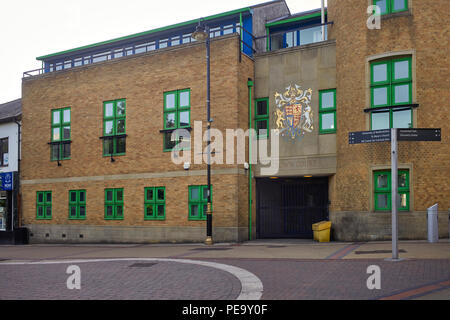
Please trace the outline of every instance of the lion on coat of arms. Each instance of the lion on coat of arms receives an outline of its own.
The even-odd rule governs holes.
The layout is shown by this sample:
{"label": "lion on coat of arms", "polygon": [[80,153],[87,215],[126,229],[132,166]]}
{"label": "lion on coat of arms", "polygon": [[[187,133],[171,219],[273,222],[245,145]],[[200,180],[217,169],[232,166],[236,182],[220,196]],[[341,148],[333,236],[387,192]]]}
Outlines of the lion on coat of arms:
{"label": "lion on coat of arms", "polygon": [[283,136],[287,136],[293,139],[304,136],[306,132],[310,133],[314,130],[313,113],[310,105],[312,97],[312,89],[302,90],[300,86],[296,85],[287,87],[285,92],[281,94],[279,92],[275,93],[275,100],[277,108],[275,112],[276,122],[277,127],[276,132]]}

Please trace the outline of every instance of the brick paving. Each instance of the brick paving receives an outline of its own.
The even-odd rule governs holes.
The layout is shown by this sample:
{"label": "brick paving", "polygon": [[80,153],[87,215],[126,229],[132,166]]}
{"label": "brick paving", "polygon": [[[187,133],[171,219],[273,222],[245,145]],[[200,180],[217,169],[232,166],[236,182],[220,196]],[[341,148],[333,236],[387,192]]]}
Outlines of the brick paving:
{"label": "brick paving", "polygon": [[232,300],[238,298],[241,288],[239,280],[227,272],[207,267],[170,262],[159,262],[150,267],[132,267],[136,262],[119,261],[115,262],[85,263],[78,264],[81,270],[81,290],[67,290],[66,281],[70,275],[65,273],[70,264],[28,265],[0,265],[0,300],[14,300],[18,299],[35,300],[155,300]]}

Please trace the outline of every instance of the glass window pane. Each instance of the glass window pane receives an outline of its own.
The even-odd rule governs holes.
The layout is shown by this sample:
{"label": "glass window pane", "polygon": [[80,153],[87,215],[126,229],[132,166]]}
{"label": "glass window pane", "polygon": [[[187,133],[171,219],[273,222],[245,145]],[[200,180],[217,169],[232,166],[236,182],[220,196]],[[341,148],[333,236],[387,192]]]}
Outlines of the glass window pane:
{"label": "glass window pane", "polygon": [[56,125],[56,124],[60,124],[61,120],[60,115],[60,111],[55,111],[57,112],[53,112],[53,121],[52,123]]}
{"label": "glass window pane", "polygon": [[126,112],[126,106],[125,101],[118,101],[116,105],[116,112],[117,116],[125,116]]}
{"label": "glass window pane", "polygon": [[174,148],[176,144],[176,142],[173,138],[172,140],[172,133],[169,132],[164,134],[164,149],[166,150],[170,150]]}
{"label": "glass window pane", "polygon": [[114,104],[112,103],[108,103],[106,104],[105,105],[105,117],[113,117],[114,115]]}
{"label": "glass window pane", "polygon": [[80,206],[80,214],[79,212],[80,217],[85,217],[86,215],[86,210],[85,206]]}
{"label": "glass window pane", "polygon": [[410,103],[410,84],[406,84],[404,85],[394,86],[394,90],[395,94],[394,101],[396,104],[399,103]]}
{"label": "glass window pane", "polygon": [[152,42],[148,44],[147,47],[147,51],[152,51],[156,49],[156,46],[155,42]]}
{"label": "glass window pane", "polygon": [[113,207],[111,206],[107,206],[106,211],[106,216],[108,217],[112,217],[113,215]]}
{"label": "glass window pane", "polygon": [[257,116],[264,116],[268,114],[268,111],[267,100],[257,101]]}
{"label": "glass window pane", "polygon": [[267,121],[265,120],[261,121],[257,121],[256,126],[257,132],[259,136],[267,136],[267,132],[268,128],[267,127]]}
{"label": "glass window pane", "polygon": [[114,121],[106,121],[105,124],[105,135],[110,135],[114,134]]}
{"label": "glass window pane", "polygon": [[410,77],[410,73],[409,60],[405,60],[407,61],[400,61],[394,62],[394,80],[403,79],[409,79]]}
{"label": "glass window pane", "polygon": [[398,200],[398,204],[397,204],[399,209],[407,209],[408,207],[408,199],[407,194],[399,194]]}
{"label": "glass window pane", "polygon": [[116,121],[117,125],[116,134],[124,134],[125,132],[125,125],[126,121],[123,119],[119,120]]}
{"label": "glass window pane", "polygon": [[176,104],[176,94],[174,93],[170,93],[172,94],[167,94],[165,97],[165,109],[174,109]]}
{"label": "glass window pane", "polygon": [[63,122],[65,123],[69,123],[71,120],[71,111],[68,109],[67,109],[63,111]]}
{"label": "glass window pane", "polygon": [[116,152],[114,152],[118,154],[122,154],[126,153],[126,138],[118,138],[116,141]]}
{"label": "glass window pane", "polygon": [[70,139],[71,135],[71,127],[69,126],[65,126],[67,127],[63,127],[63,139],[67,140]]}
{"label": "glass window pane", "polygon": [[326,92],[321,94],[321,107],[322,109],[335,108],[334,93],[335,92]]}
{"label": "glass window pane", "polygon": [[381,14],[383,14],[387,13],[387,1],[389,0],[376,0],[374,4],[379,6],[381,10]]}
{"label": "glass window pane", "polygon": [[59,144],[57,145],[52,145],[51,148],[51,158],[52,160],[56,160],[60,159],[60,146]]}
{"label": "glass window pane", "polygon": [[52,195],[49,191],[49,193],[46,193],[46,201],[47,203],[51,203],[52,199]]}
{"label": "glass window pane", "polygon": [[208,200],[208,192],[209,194],[208,190],[209,191],[207,187],[204,187],[203,190],[203,200]]}
{"label": "glass window pane", "polygon": [[168,39],[163,39],[159,41],[159,48],[166,48],[168,45]]}
{"label": "glass window pane", "polygon": [[[315,27],[302,30],[300,30],[300,45],[304,45],[318,42],[322,41],[322,28],[320,25],[319,27]],[[325,28],[325,33],[327,36],[327,28]]]}
{"label": "glass window pane", "polygon": [[146,200],[149,201],[153,201],[154,199],[154,189],[152,188],[150,188],[146,190]]}
{"label": "glass window pane", "polygon": [[166,113],[165,116],[165,128],[175,128],[176,126],[175,117],[175,113]]}
{"label": "glass window pane", "polygon": [[180,93],[179,96],[180,101],[179,102],[179,107],[186,107],[190,106],[190,92],[188,91],[184,91]]}
{"label": "glass window pane", "polygon": [[123,190],[116,190],[116,201],[121,202],[123,202]]}
{"label": "glass window pane", "polygon": [[50,207],[46,207],[46,217],[51,217],[52,213],[52,208]]}
{"label": "glass window pane", "polygon": [[146,46],[139,46],[138,48],[138,45],[135,49],[135,54],[143,53],[147,51]]}
{"label": "glass window pane", "polygon": [[108,201],[112,202],[113,200],[113,191],[111,190],[107,190],[106,193],[106,201]]}
{"label": "glass window pane", "polygon": [[334,130],[335,128],[335,114],[333,113],[324,113],[326,114],[321,114],[321,129],[324,130]]}
{"label": "glass window pane", "polygon": [[81,58],[74,60],[74,66],[77,67],[82,65],[82,58]]}
{"label": "glass window pane", "polygon": [[65,159],[66,159],[70,158],[71,154],[71,144],[63,144],[62,147],[62,158]]}
{"label": "glass window pane", "polygon": [[389,197],[388,199],[388,194],[378,194],[376,195],[377,201],[377,207],[380,209],[386,209],[390,206],[388,206]]}
{"label": "glass window pane", "polygon": [[165,193],[164,189],[158,189],[157,194],[158,200],[165,200]]}
{"label": "glass window pane", "polygon": [[412,111],[410,110],[405,110],[401,111],[394,111],[393,114],[393,127],[396,128],[412,128]]}
{"label": "glass window pane", "polygon": [[[287,34],[286,32],[286,47],[289,48],[295,46],[296,46],[296,33],[292,32],[288,32]],[[295,41],[294,39],[295,37]]]}
{"label": "glass window pane", "polygon": [[373,91],[373,105],[376,106],[380,106],[387,105],[388,103],[388,88],[386,87],[383,87],[379,88],[374,88]]}
{"label": "glass window pane", "polygon": [[77,212],[75,211],[77,211],[75,206],[71,206],[70,209],[70,215],[71,217],[75,217],[77,216]]}
{"label": "glass window pane", "polygon": [[86,193],[84,191],[80,191],[79,194],[79,201],[83,203],[86,201]]}
{"label": "glass window pane", "polygon": [[378,130],[389,129],[390,127],[390,116],[389,112],[385,112],[381,113],[372,113],[372,130]]}
{"label": "glass window pane", "polygon": [[407,9],[407,5],[405,0],[393,0],[393,10],[396,11],[405,10]]}
{"label": "glass window pane", "polygon": [[380,174],[382,175],[377,175],[376,186],[379,189],[384,189],[388,188],[388,180],[389,176],[386,174]]}
{"label": "glass window pane", "polygon": [[103,143],[104,147],[104,155],[110,155],[114,153],[113,146],[113,140],[111,139],[105,139]]}
{"label": "glass window pane", "polygon": [[38,196],[38,203],[43,203],[44,201],[44,197],[43,193],[39,193]]}
{"label": "glass window pane", "polygon": [[44,215],[43,207],[41,206],[39,207],[38,208],[38,216],[41,217]]}
{"label": "glass window pane", "polygon": [[57,128],[53,128],[53,135],[52,137],[53,141],[57,141],[61,140],[60,132],[60,128],[59,127]]}
{"label": "glass window pane", "polygon": [[157,208],[157,213],[158,217],[164,217],[165,211],[164,213],[165,209],[164,211],[164,205],[158,205]]}
{"label": "glass window pane", "polygon": [[224,35],[233,33],[233,25],[226,25],[228,26],[224,26],[223,31],[223,33]]}
{"label": "glass window pane", "polygon": [[180,44],[180,37],[178,36],[176,37],[172,37],[171,40],[171,46],[175,46]]}
{"label": "glass window pane", "polygon": [[388,65],[386,64],[375,64],[377,65],[373,65],[373,82],[381,82],[388,81]]}
{"label": "glass window pane", "polygon": [[194,217],[199,217],[199,206],[197,205],[191,205],[191,216]]}
{"label": "glass window pane", "polygon": [[70,192],[70,202],[76,202],[77,200],[77,193],[75,192]]}
{"label": "glass window pane", "polygon": [[123,206],[116,206],[116,217],[120,218],[123,217]]}
{"label": "glass window pane", "polygon": [[398,175],[398,187],[401,188],[407,188],[408,186],[408,177],[407,173],[402,173]]}
{"label": "glass window pane", "polygon": [[154,215],[154,209],[153,205],[147,205],[146,208],[146,215],[150,217]]}
{"label": "glass window pane", "polygon": [[182,127],[186,127],[190,125],[190,111],[179,112],[180,120],[179,119],[181,128]]}
{"label": "glass window pane", "polygon": [[191,188],[191,190],[190,199],[196,201],[200,201],[200,198],[199,187],[195,187]]}
{"label": "glass window pane", "polygon": [[123,57],[124,53],[123,54],[123,49],[118,49],[114,51],[114,58],[118,58]]}

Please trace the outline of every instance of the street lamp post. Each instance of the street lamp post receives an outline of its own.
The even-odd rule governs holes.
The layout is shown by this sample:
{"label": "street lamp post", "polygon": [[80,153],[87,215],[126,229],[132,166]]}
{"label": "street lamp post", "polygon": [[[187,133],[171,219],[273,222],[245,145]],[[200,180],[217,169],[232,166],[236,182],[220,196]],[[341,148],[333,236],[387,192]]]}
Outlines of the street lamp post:
{"label": "street lamp post", "polygon": [[207,140],[208,138],[207,145],[207,192],[208,192],[207,196],[208,200],[207,205],[207,236],[205,242],[206,245],[213,245],[212,230],[212,207],[211,176],[211,151],[210,147],[211,143],[211,135],[210,131],[212,122],[210,110],[210,31],[208,26],[203,26],[200,21],[195,31],[192,35],[193,38],[198,41],[202,41],[206,40],[206,49],[207,71]]}

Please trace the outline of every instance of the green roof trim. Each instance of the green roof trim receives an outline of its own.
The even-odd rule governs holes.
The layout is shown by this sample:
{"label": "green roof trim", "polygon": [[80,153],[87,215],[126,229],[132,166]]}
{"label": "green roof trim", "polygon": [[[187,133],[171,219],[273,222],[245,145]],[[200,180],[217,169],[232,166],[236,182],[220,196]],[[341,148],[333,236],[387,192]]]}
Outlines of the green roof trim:
{"label": "green roof trim", "polygon": [[[98,46],[110,44],[121,41],[131,39],[138,37],[149,35],[155,33],[164,31],[189,25],[192,24],[197,23],[200,19],[196,19],[172,25],[151,30],[122,37],[89,45],[84,46],[60,52],[43,56],[37,57],[36,60],[44,60],[53,57],[75,52],[78,51],[97,47]],[[227,16],[251,11],[251,8],[247,7],[248,8],[244,8],[231,11],[210,16],[201,19],[206,21],[212,20]]]}
{"label": "green roof trim", "polygon": [[[266,24],[266,28],[276,26],[293,22],[296,22],[305,20],[313,18],[321,17],[321,12],[317,12],[319,13],[315,13],[307,15],[289,19],[285,20],[278,21]],[[327,11],[325,11],[326,16],[327,15]]]}

